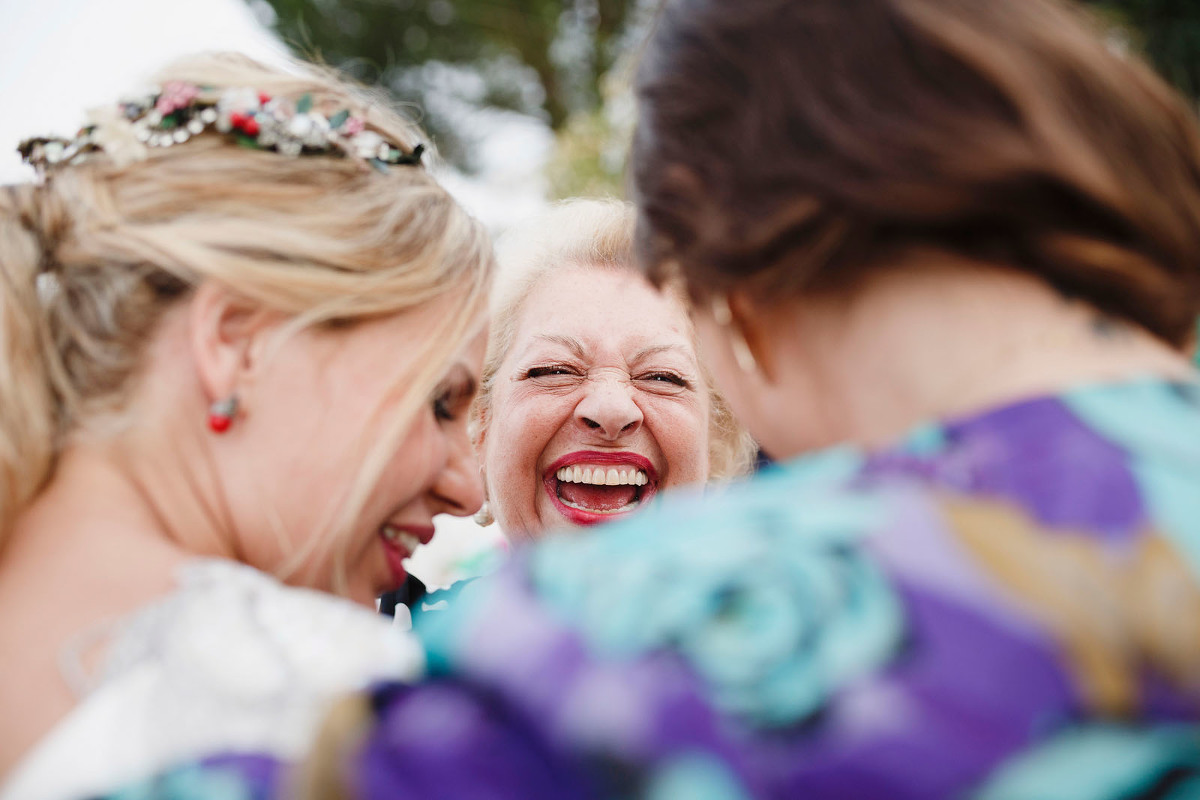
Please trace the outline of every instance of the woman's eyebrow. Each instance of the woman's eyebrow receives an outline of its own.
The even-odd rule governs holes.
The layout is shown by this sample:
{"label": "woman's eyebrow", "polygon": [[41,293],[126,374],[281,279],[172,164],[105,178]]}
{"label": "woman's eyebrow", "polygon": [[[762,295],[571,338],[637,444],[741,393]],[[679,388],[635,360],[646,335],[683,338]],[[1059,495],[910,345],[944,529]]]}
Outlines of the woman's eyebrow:
{"label": "woman's eyebrow", "polygon": [[586,353],[584,345],[577,339],[573,337],[549,334],[536,334],[533,339],[558,345],[567,349],[577,358],[581,360],[585,358]]}
{"label": "woman's eyebrow", "polygon": [[694,364],[695,356],[689,349],[681,345],[675,344],[652,345],[641,349],[634,354],[630,360],[631,363],[636,363],[650,356],[666,352],[673,352],[684,357]]}

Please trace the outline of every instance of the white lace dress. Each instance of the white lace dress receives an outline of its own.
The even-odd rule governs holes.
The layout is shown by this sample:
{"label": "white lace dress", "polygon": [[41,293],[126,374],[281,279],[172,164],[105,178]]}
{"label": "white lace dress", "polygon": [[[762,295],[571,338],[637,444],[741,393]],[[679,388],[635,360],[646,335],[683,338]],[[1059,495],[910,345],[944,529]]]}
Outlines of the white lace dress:
{"label": "white lace dress", "polygon": [[[230,561],[195,560],[180,570],[176,591],[98,634],[109,648],[101,673],[80,688],[82,697],[76,708],[39,742],[7,778],[0,793],[0,800],[61,800],[113,789],[177,762],[219,751],[257,751],[295,759],[307,748],[329,704],[343,694],[380,679],[412,680],[425,668],[422,651],[411,635],[392,626],[388,620],[349,602],[319,592],[290,588],[251,568]],[[62,667],[70,680],[83,681],[77,655],[88,643],[80,642],[77,652],[65,654]]]}

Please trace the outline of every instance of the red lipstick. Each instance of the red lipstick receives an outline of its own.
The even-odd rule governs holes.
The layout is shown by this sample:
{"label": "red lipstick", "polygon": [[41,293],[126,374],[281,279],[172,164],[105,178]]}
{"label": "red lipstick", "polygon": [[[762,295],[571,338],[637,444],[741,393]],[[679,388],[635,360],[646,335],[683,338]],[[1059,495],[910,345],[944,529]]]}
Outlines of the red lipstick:
{"label": "red lipstick", "polygon": [[[544,488],[556,510],[571,523],[578,525],[592,525],[613,520],[630,513],[652,498],[656,492],[659,479],[657,471],[647,458],[637,453],[625,451],[576,451],[563,456],[552,463],[543,476]],[[557,477],[557,472],[564,467],[574,466],[579,464],[622,466],[632,467],[645,473],[647,480],[646,484],[637,488],[635,495],[636,499],[628,508],[615,511],[599,511],[568,505],[560,495],[560,482]]]}

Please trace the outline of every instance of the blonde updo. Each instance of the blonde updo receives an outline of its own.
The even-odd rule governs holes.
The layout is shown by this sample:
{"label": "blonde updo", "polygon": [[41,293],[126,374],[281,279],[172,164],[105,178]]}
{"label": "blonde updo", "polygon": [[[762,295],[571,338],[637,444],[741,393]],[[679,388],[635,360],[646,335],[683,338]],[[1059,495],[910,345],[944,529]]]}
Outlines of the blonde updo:
{"label": "blonde updo", "polygon": [[[422,167],[394,166],[382,173],[357,159],[322,155],[293,158],[240,146],[230,137],[212,132],[175,146],[150,149],[144,158],[126,164],[102,155],[86,163],[51,168],[43,182],[0,188],[0,536],[52,475],[56,456],[74,430],[100,417],[119,418],[142,364],[147,343],[165,311],[205,281],[216,281],[251,301],[294,318],[295,326],[336,325],[401,312],[448,295],[462,298],[442,326],[413,347],[422,349],[423,373],[405,385],[405,411],[369,455],[345,514],[352,514],[385,460],[471,327],[480,324],[493,263],[488,236]],[[282,99],[312,95],[314,110],[347,110],[388,141],[408,151],[426,141],[418,129],[388,108],[383,100],[327,72],[298,65],[283,71],[231,53],[188,59],[169,68],[160,78],[213,87],[249,87]]]}

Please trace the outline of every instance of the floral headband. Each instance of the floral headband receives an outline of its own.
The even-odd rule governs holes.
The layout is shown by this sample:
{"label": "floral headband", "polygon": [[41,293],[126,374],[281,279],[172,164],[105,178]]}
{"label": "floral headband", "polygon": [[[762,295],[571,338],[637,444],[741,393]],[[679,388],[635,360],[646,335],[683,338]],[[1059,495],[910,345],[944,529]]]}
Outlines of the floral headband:
{"label": "floral headband", "polygon": [[24,160],[42,172],[55,165],[80,163],[101,152],[122,165],[145,158],[148,148],[160,148],[182,143],[209,130],[236,136],[238,143],[249,148],[277,152],[287,156],[338,154],[361,160],[384,172],[392,165],[419,165],[425,145],[419,144],[408,153],[373,131],[365,130],[364,120],[343,109],[329,117],[313,109],[313,97],[307,93],[294,102],[246,88],[215,89],[174,80],[143,95],[122,100],[117,107],[92,111],[88,123],[73,138],[41,137],[26,139],[17,147]]}

